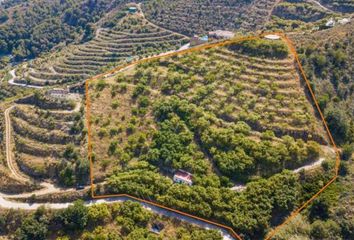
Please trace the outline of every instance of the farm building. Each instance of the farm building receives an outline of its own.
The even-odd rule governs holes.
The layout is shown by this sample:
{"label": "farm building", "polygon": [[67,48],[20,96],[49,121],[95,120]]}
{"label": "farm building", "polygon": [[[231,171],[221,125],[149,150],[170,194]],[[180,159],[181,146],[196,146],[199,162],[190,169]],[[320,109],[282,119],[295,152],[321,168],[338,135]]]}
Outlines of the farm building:
{"label": "farm building", "polygon": [[329,19],[326,23],[325,26],[329,28],[332,27],[336,26],[335,25],[335,20],[333,18]]}
{"label": "farm building", "polygon": [[235,34],[234,33],[230,31],[220,30],[215,30],[217,31],[212,31],[208,33],[208,35],[210,38],[223,39],[228,39],[234,37]]}
{"label": "farm building", "polygon": [[186,184],[190,186],[193,184],[192,179],[192,174],[188,172],[181,170],[177,170],[179,171],[176,171],[173,177],[173,180],[175,183],[179,183]]}
{"label": "farm building", "polygon": [[200,37],[196,35],[195,34],[192,38],[191,36],[190,42],[190,46],[194,46],[206,43],[208,42],[208,36],[205,35],[205,36]]}
{"label": "farm building", "polygon": [[266,35],[263,37],[269,40],[279,40],[280,38],[280,36],[273,34],[270,34]]}
{"label": "farm building", "polygon": [[49,90],[48,89],[47,94],[48,96],[56,98],[67,98],[70,92],[69,89],[65,88],[67,89],[61,88],[54,88]]}

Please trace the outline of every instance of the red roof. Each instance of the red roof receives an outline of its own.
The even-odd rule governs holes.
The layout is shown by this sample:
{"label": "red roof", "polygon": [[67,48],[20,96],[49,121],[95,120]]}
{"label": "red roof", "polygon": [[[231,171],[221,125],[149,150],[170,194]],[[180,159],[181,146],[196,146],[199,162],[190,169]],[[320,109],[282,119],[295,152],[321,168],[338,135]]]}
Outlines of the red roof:
{"label": "red roof", "polygon": [[175,175],[176,177],[184,179],[188,181],[192,181],[192,174],[188,172],[181,170],[177,170],[179,171],[176,171]]}

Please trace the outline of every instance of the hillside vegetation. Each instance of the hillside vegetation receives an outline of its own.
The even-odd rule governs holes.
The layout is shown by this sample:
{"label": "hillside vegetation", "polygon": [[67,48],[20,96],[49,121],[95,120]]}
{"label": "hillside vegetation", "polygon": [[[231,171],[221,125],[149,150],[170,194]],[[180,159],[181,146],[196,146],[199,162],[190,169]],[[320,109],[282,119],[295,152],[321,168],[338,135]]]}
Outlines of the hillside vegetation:
{"label": "hillside vegetation", "polygon": [[116,12],[113,18],[103,22],[103,27],[98,29],[94,38],[86,43],[70,47],[60,52],[52,54],[46,58],[39,58],[35,60],[28,65],[24,65],[17,72],[18,77],[15,81],[19,83],[25,83],[33,85],[42,86],[71,83],[86,79],[90,76],[109,68],[140,57],[152,55],[163,51],[174,50],[187,41],[186,37],[157,27],[148,22],[139,14],[132,15],[123,10]]}
{"label": "hillside vegetation", "polygon": [[82,118],[83,110],[79,99],[67,100],[54,99],[49,96],[38,93],[25,99],[19,100],[17,105],[11,110],[11,123],[13,131],[16,153],[15,157],[22,171],[35,178],[52,178],[59,181],[61,185],[72,186],[76,183],[82,184],[87,182],[88,178],[88,164],[86,160],[86,150],[81,147],[85,144],[84,122]]}
{"label": "hillside vegetation", "polygon": [[111,6],[111,1],[107,0],[103,1],[94,1],[84,0],[76,1],[44,0],[37,0],[35,1],[28,1],[2,10],[7,16],[7,20],[0,25],[0,52],[5,55],[9,54],[13,55],[16,61],[25,58],[30,58],[38,56],[41,52],[50,50],[58,44],[63,44],[75,41],[84,41],[89,38],[93,31],[93,25]]}
{"label": "hillside vegetation", "polygon": [[314,88],[321,108],[324,111],[326,119],[333,135],[338,144],[350,143],[354,143],[354,94],[353,45],[353,28],[354,24],[352,23],[343,26],[339,26],[335,28],[308,35],[299,35],[293,36],[306,73]]}
{"label": "hillside vegetation", "polygon": [[[226,223],[245,235],[257,239],[263,237],[269,227],[279,222],[304,199],[298,196],[308,189],[302,189],[297,175],[283,169],[293,169],[316,160],[325,154],[329,161],[334,155],[326,148],[327,141],[322,126],[315,116],[312,106],[308,101],[294,64],[294,60],[283,42],[259,39],[246,41],[238,44],[170,57],[166,57],[133,66],[111,78],[95,80],[89,84],[91,138],[94,181],[98,183],[106,179],[107,183],[102,187],[98,185],[96,194],[109,193],[128,193],[141,198],[152,199],[169,206],[220,222]],[[193,186],[173,184],[172,175],[179,168],[193,173]],[[242,194],[229,189],[238,182],[251,182]],[[324,170],[323,176],[324,182],[331,176],[331,167]],[[275,194],[273,189],[280,189]]]}
{"label": "hillside vegetation", "polygon": [[[138,240],[142,239],[157,240],[164,239],[168,240],[179,239],[191,239],[202,240],[206,239],[221,240],[221,234],[215,230],[207,230],[173,219],[154,214],[150,211],[144,208],[138,203],[129,201],[121,203],[108,204],[98,204],[87,207],[85,207],[81,201],[77,201],[71,206],[63,210],[51,210],[43,208],[39,208],[33,212],[23,212],[16,210],[2,210],[0,216],[0,234],[6,234],[13,239],[54,240],[90,240],[97,239],[132,240]],[[163,226],[160,233],[153,233],[157,226]]]}
{"label": "hillside vegetation", "polygon": [[195,34],[205,33],[205,32],[218,29],[225,29],[233,31],[233,30],[241,28],[247,30],[253,30],[261,28],[262,26],[267,20],[272,9],[277,1],[275,0],[234,0],[230,1],[222,0],[215,1],[207,0],[209,1],[173,0],[154,0],[143,3],[143,9],[147,18],[156,24],[165,28],[191,36]]}

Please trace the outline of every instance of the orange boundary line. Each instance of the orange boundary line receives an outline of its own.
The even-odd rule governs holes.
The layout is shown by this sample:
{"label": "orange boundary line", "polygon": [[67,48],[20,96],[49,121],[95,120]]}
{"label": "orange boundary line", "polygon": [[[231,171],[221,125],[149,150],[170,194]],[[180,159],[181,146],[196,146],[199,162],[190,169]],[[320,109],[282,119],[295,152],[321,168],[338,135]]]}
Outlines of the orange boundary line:
{"label": "orange boundary line", "polygon": [[165,57],[169,57],[203,50],[232,44],[248,40],[258,39],[268,34],[274,34],[279,36],[282,40],[286,42],[290,51],[293,55],[295,59],[301,74],[306,83],[316,107],[320,115],[322,121],[336,154],[335,176],[313,196],[296,210],[292,212],[284,222],[276,227],[270,232],[268,234],[265,239],[268,240],[272,239],[279,229],[289,222],[296,216],[333,182],[335,181],[338,176],[338,172],[340,161],[340,155],[337,147],[323,115],[309,81],[303,69],[293,43],[284,33],[279,32],[273,33],[263,33],[257,36],[244,37],[233,40],[229,40],[197,46],[192,48],[177,52],[167,53],[169,54],[155,56],[133,61],[133,62],[124,64],[106,72],[97,75],[87,79],[85,83],[86,109],[86,117],[88,136],[88,156],[90,163],[90,174],[91,196],[94,199],[98,199],[116,197],[126,197],[158,207],[185,216],[220,227],[228,231],[234,237],[239,240],[243,240],[231,227],[215,222],[193,215],[171,208],[159,204],[148,200],[143,199],[127,194],[119,194],[95,195],[94,190],[93,164],[92,157],[91,133],[90,112],[90,99],[88,93],[88,86],[89,82],[106,76],[108,74],[113,74],[130,66],[154,60]]}

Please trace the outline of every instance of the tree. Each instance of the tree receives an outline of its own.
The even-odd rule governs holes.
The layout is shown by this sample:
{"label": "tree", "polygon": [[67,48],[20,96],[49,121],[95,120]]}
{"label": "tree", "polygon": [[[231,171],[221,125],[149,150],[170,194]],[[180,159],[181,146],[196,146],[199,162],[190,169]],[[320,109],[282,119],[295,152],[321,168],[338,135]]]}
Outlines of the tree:
{"label": "tree", "polygon": [[337,108],[331,106],[326,109],[325,113],[325,117],[332,134],[335,139],[338,143],[344,143],[347,139],[349,131],[349,121],[346,115],[341,109]]}
{"label": "tree", "polygon": [[329,240],[336,239],[340,239],[340,228],[338,224],[332,220],[323,221],[317,220],[315,222],[311,224],[311,230],[310,234],[313,239]]}
{"label": "tree", "polygon": [[104,222],[110,218],[110,211],[106,204],[96,204],[94,205],[89,207],[88,210],[88,219],[93,225]]}
{"label": "tree", "polygon": [[88,210],[83,201],[81,200],[76,200],[73,205],[71,205],[66,209],[60,212],[59,213],[58,217],[60,221],[66,229],[71,230],[81,230],[85,228],[87,224],[88,220]]}
{"label": "tree", "polygon": [[16,238],[19,240],[34,240],[32,239],[41,240],[45,240],[47,235],[48,230],[47,228],[47,224],[44,222],[39,221],[31,216],[25,219],[22,223],[20,228],[16,230]]}

